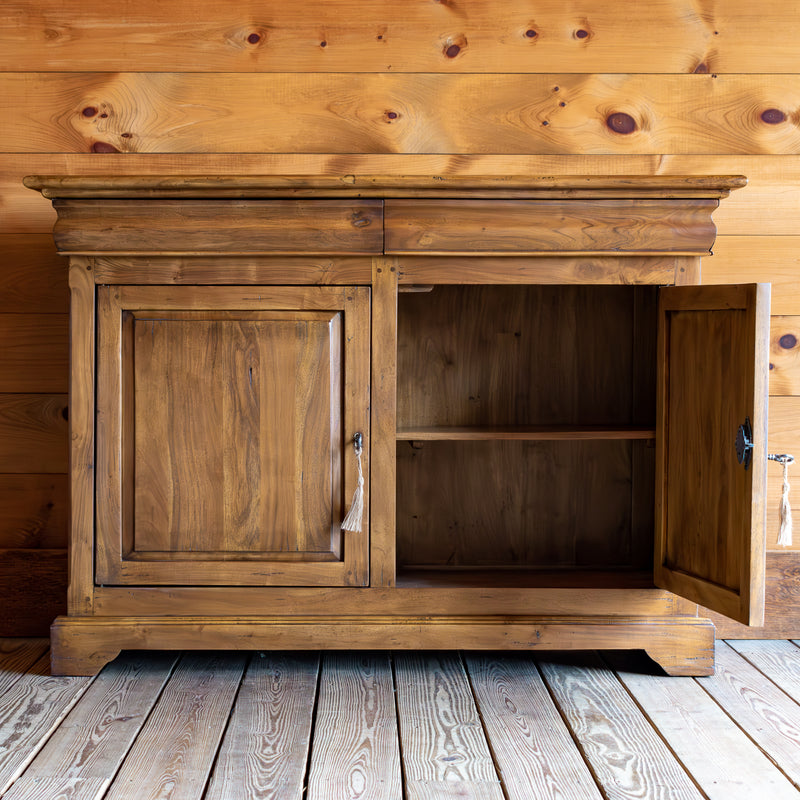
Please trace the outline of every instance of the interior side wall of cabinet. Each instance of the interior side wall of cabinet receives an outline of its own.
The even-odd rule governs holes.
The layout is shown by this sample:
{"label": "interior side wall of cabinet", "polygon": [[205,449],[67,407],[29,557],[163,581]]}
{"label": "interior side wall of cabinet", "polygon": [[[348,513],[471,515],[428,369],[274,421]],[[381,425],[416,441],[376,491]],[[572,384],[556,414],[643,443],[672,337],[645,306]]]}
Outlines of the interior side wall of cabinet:
{"label": "interior side wall of cabinet", "polygon": [[[97,1],[21,0],[8,7],[0,39],[0,203],[0,246],[5,257],[0,284],[0,585],[3,596],[0,633],[41,634],[66,604],[68,294],[65,263],[55,254],[51,234],[54,215],[49,201],[21,186],[26,174],[397,174],[745,174],[751,183],[730,197],[714,215],[719,231],[713,256],[704,260],[703,281],[725,283],[767,281],[773,284],[770,390],[770,451],[800,453],[800,240],[800,134],[795,123],[799,18],[791,0],[764,0],[755,14],[750,0],[698,5],[676,1],[639,5],[586,0],[578,10],[557,0],[530,3],[482,0],[461,4],[417,0],[401,3],[301,0],[288,4],[196,2],[127,4],[108,25],[108,4]],[[768,493],[767,628],[753,631],[724,624],[724,634],[800,636],[800,536],[789,550],[776,547],[781,467],[770,463]],[[792,492],[795,519],[800,518],[800,492]]]}

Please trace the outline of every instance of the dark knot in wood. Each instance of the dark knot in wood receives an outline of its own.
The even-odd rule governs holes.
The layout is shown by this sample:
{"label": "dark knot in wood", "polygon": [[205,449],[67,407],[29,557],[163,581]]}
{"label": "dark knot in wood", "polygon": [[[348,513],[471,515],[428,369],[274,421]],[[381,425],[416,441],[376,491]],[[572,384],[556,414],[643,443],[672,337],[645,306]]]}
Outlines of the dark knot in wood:
{"label": "dark knot in wood", "polygon": [[609,116],[606,121],[608,128],[615,132],[622,134],[630,134],[636,130],[636,123],[632,116],[623,112],[617,112]]}
{"label": "dark knot in wood", "polygon": [[780,109],[771,108],[762,112],[761,119],[768,124],[778,124],[784,122],[786,118],[785,114]]}

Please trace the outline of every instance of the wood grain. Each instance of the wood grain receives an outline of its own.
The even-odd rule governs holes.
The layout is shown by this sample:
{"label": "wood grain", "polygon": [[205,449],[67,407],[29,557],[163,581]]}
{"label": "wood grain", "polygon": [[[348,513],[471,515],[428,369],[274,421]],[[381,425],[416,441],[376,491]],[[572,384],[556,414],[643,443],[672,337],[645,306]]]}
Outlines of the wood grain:
{"label": "wood grain", "polygon": [[798,705],[785,692],[724,642],[718,642],[716,646],[715,665],[715,675],[698,679],[699,684],[709,693],[742,730],[746,730],[767,757],[800,789],[800,725],[798,721]]}
{"label": "wood grain", "polygon": [[13,475],[0,475],[0,548],[29,548],[62,549],[67,547],[67,477],[62,475]]}
{"label": "wood grain", "polygon": [[0,395],[0,468],[5,473],[52,473],[61,474],[66,473],[68,465],[67,450],[67,396],[63,394],[25,394],[13,393]]}
{"label": "wood grain", "polygon": [[611,653],[608,657],[623,684],[684,766],[709,800],[737,799],[746,800],[753,797],[753,787],[773,798],[796,798],[797,790],[785,776],[757,747],[716,702],[704,692],[694,680],[663,677],[626,670],[625,658]]}
{"label": "wood grain", "polygon": [[732,641],[731,647],[768,678],[785,691],[788,695],[796,700],[800,697],[800,648],[797,644],[786,641]]}
{"label": "wood grain", "polygon": [[61,314],[0,313],[0,339],[4,344],[0,352],[0,392],[59,393],[68,390],[68,315]]}
{"label": "wood grain", "polygon": [[[642,798],[703,798],[683,768],[615,677],[595,654],[566,655],[542,656],[536,659],[544,678],[596,780],[606,796],[615,800]],[[669,678],[677,683],[681,679]]]}
{"label": "wood grain", "polygon": [[[205,199],[201,202],[153,199],[143,203],[132,200],[81,200],[54,200],[59,216],[53,232],[59,251],[172,252],[270,252],[295,254],[322,252],[327,255],[380,252],[383,240],[381,200],[250,200],[245,203]],[[109,223],[117,226],[113,237],[108,236]]]}
{"label": "wood grain", "polygon": [[200,654],[184,655],[115,778],[106,796],[110,800],[154,800],[167,794],[173,800],[193,800],[204,790],[246,663],[247,655],[242,653]]}
{"label": "wood grain", "polygon": [[770,379],[769,390],[771,396],[782,395],[800,396],[800,316],[772,316],[770,327]]}
{"label": "wood grain", "polygon": [[0,712],[0,793],[5,793],[14,781],[23,771],[39,751],[53,729],[57,727],[92,683],[92,679],[84,677],[60,678],[50,677],[47,656],[40,659],[32,666],[24,680],[18,681],[5,691]]}
{"label": "wood grain", "polygon": [[15,683],[24,677],[28,671],[47,651],[47,641],[41,638],[19,638],[0,641],[0,693],[4,693]]}
{"label": "wood grain", "polygon": [[67,282],[67,263],[57,255],[51,235],[39,234],[14,234],[0,233],[0,250],[3,254],[3,268],[0,272],[0,312],[22,314],[56,314],[69,312],[69,296]]}
{"label": "wood grain", "polygon": [[523,0],[504,3],[484,0],[464,8],[413,2],[395,8],[373,0],[356,6],[349,0],[320,3],[310,0],[266,8],[253,0],[222,8],[208,0],[136,7],[126,14],[124,26],[112,25],[101,1],[83,2],[80,14],[67,14],[57,0],[14,2],[4,13],[0,68],[6,70],[75,69],[124,70],[128,69],[322,72],[332,70],[412,72],[535,72],[555,69],[568,72],[617,71],[621,57],[627,70],[652,73],[733,72],[793,72],[797,66],[791,42],[800,36],[797,20],[777,3],[764,4],[757,13],[743,0],[728,2],[722,7],[698,6],[685,0],[658,0],[645,8],[590,4],[583,12],[552,0],[538,3],[534,15]]}
{"label": "wood grain", "polygon": [[457,797],[491,800],[502,800],[503,794],[466,675],[459,657],[452,653],[397,653],[395,661],[397,704],[400,721],[400,738],[403,755],[406,796],[411,800]]}
{"label": "wood grain", "polygon": [[510,655],[504,656],[471,654],[465,657],[466,668],[506,796],[512,800],[526,800],[532,796],[562,800],[567,797],[580,797],[589,800],[602,797],[589,769],[577,750],[568,729],[550,695],[531,657]]}
{"label": "wood grain", "polygon": [[177,655],[162,653],[131,653],[122,656],[101,673],[83,695],[82,701],[59,726],[22,775],[4,797],[19,800],[51,800],[56,786],[66,782],[72,783],[69,800],[95,800],[98,786],[106,787],[122,763],[166,683],[177,659]]}
{"label": "wood grain", "polygon": [[[792,154],[800,151],[800,133],[790,121],[800,96],[796,75],[737,75],[505,74],[391,74],[351,73],[299,74],[106,72],[5,73],[0,74],[0,150],[7,152],[71,153],[156,152],[430,153],[567,154]],[[88,108],[102,113],[84,114]]]}
{"label": "wood grain", "polygon": [[[800,459],[800,398],[793,396],[770,397],[769,409],[768,453],[788,453],[796,455],[796,463],[789,468],[790,491],[789,498],[795,520],[800,518],[800,491],[798,491],[798,478]],[[778,463],[769,462],[767,466],[767,475],[768,479],[766,500],[767,510],[767,549],[780,552],[800,550],[800,537],[795,536],[791,548],[778,547],[776,543],[779,531],[779,515],[783,469]]]}
{"label": "wood grain", "polygon": [[719,201],[710,199],[678,200],[635,199],[601,200],[588,198],[577,203],[573,200],[497,200],[490,204],[477,200],[419,200],[387,199],[385,205],[385,249],[387,253],[460,253],[503,252],[512,253],[564,251],[632,251],[641,253],[684,252],[707,253],[714,241],[715,229],[710,216]]}
{"label": "wood grain", "polygon": [[67,553],[66,549],[0,549],[0,584],[3,588],[4,601],[0,610],[0,636],[46,636],[53,619],[66,611]]}
{"label": "wood grain", "polygon": [[[769,287],[763,285],[676,287],[661,290],[660,303],[657,446],[655,583],[744,623],[763,624],[764,521],[766,484],[766,402],[768,313]],[[751,421],[754,441],[753,462],[748,473],[737,461],[732,443],[746,417]],[[708,497],[719,499],[709,504]]]}
{"label": "wood grain", "polygon": [[320,659],[318,654],[262,653],[252,657],[240,689],[219,753],[205,798],[209,800],[236,800],[244,795],[252,800],[279,798],[283,800],[301,800],[304,790]]}
{"label": "wood grain", "polygon": [[360,800],[399,800],[402,796],[400,757],[391,667],[387,655],[366,653],[346,653],[342,654],[326,654],[323,659],[312,746],[313,756],[308,777],[308,800],[326,800],[333,797],[349,797]]}

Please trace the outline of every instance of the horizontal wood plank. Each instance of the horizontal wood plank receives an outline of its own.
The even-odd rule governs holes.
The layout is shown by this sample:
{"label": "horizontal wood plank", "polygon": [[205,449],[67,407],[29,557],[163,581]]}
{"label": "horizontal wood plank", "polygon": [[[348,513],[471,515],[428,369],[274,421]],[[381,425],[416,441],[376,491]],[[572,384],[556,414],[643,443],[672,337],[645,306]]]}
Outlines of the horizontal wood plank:
{"label": "horizontal wood plank", "polygon": [[66,10],[58,0],[20,0],[3,8],[0,70],[64,69],[221,71],[365,71],[532,72],[550,70],[589,72],[617,70],[622,62],[630,72],[792,72],[796,67],[796,53],[791,44],[800,37],[798,20],[775,3],[760,5],[757,10],[745,0],[730,0],[721,6],[697,6],[687,0],[655,0],[645,5],[589,4],[587,9],[567,6],[557,0],[540,0],[533,9],[525,0],[485,0],[455,7],[445,3],[408,2],[394,6],[375,0],[355,4],[350,0],[298,0],[290,4],[265,4],[249,0],[228,7],[209,0],[182,0],[165,5],[140,4],[127,8],[123,25],[110,21],[102,0],[82,1],[79,12]]}
{"label": "horizontal wood plank", "polygon": [[66,473],[68,465],[67,448],[67,396],[63,394],[15,394],[0,394],[0,473]]}
{"label": "horizontal wood plank", "polygon": [[4,598],[0,612],[0,636],[46,636],[53,619],[66,611],[67,551],[62,549],[14,549],[0,551],[0,584]]}
{"label": "horizontal wood plank", "polygon": [[67,265],[64,259],[58,256],[50,233],[32,234],[10,234],[0,233],[0,251],[3,255],[3,266],[0,272],[0,312],[25,313],[32,314],[67,313],[69,306],[69,292],[67,282]]}
{"label": "horizontal wood plank", "polygon": [[699,610],[701,616],[712,620],[715,626],[717,638],[738,639],[782,638],[800,636],[800,555],[797,551],[767,552],[765,591],[765,627],[751,627],[739,624],[727,618],[703,608]]}
{"label": "horizontal wood plank", "polygon": [[0,350],[0,392],[53,393],[67,391],[69,355],[68,348],[68,314],[32,314],[0,313],[0,342],[4,343]]}
{"label": "horizontal wood plank", "polygon": [[28,475],[0,474],[0,548],[62,549],[67,547],[67,478],[63,475]]}
{"label": "horizontal wood plank", "polygon": [[[722,235],[717,237],[713,250],[713,256],[702,260],[702,282],[708,284],[745,283],[757,281],[771,283],[771,314],[776,315],[797,315],[800,311],[800,236],[779,234],[776,230],[770,235]],[[783,206],[777,204],[776,211],[778,215],[795,207],[792,201]],[[763,210],[760,203],[753,202],[753,211],[759,218]],[[720,223],[719,217],[723,212],[722,208],[715,215],[716,222]],[[726,203],[734,202],[736,198],[732,196]],[[787,233],[792,229],[787,225],[785,229]]]}
{"label": "horizontal wood plank", "polygon": [[[24,177],[31,174],[100,176],[175,175],[342,175],[351,174],[422,175],[448,174],[471,175],[698,175],[744,174],[749,179],[748,186],[733,193],[713,216],[721,235],[796,235],[796,221],[800,211],[800,157],[796,156],[712,155],[516,155],[356,153],[189,153],[177,154],[16,153],[4,155],[0,168],[0,201],[3,211],[0,233],[50,233],[56,216],[50,202],[21,184]],[[768,263],[782,263],[776,248],[767,252]]]}
{"label": "horizontal wood plank", "polygon": [[800,648],[796,642],[782,641],[734,641],[729,644],[737,652],[796,701],[800,701]]}
{"label": "horizontal wood plank", "polygon": [[399,153],[616,154],[790,154],[800,152],[800,132],[790,120],[800,100],[797,75],[645,75],[548,73],[531,75],[318,73],[305,74],[92,72],[0,73],[0,151],[12,153],[169,153],[188,152]]}

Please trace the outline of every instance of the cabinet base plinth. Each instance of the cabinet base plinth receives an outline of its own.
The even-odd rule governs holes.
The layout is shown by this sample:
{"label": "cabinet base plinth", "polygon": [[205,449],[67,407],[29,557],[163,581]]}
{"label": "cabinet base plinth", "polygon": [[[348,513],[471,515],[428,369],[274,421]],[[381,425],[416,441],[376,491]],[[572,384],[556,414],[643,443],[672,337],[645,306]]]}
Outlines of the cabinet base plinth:
{"label": "cabinet base plinth", "polygon": [[546,650],[607,649],[642,649],[670,675],[706,675],[714,673],[714,627],[710,621],[695,617],[476,617],[361,617],[257,617],[235,618],[207,617],[57,617],[51,629],[51,666],[53,675],[93,675],[124,649],[181,650],[185,649],[276,650],[381,649]]}

